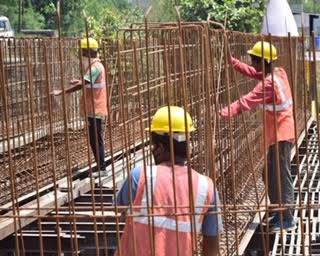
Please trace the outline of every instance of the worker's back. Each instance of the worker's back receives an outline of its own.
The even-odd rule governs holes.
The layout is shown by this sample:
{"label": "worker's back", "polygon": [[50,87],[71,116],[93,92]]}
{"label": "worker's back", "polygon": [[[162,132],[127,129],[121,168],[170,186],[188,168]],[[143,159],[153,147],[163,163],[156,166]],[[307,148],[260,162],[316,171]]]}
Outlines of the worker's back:
{"label": "worker's back", "polygon": [[[142,168],[139,180],[136,197],[133,204],[135,206],[145,206],[145,208],[137,208],[133,211],[135,215],[144,215],[144,217],[135,217],[132,223],[132,218],[127,218],[125,230],[119,248],[121,248],[121,255],[134,255],[134,246],[133,241],[136,241],[136,255],[152,255],[150,243],[150,232],[154,231],[155,247],[155,255],[177,255],[177,246],[179,243],[179,250],[181,255],[192,255],[192,242],[191,231],[200,232],[203,219],[203,213],[207,212],[208,208],[194,208],[195,214],[192,223],[196,225],[192,228],[191,221],[192,217],[190,207],[188,169],[186,166],[181,166],[175,165],[173,172],[169,163],[146,168],[149,203],[151,207],[151,196],[153,193],[154,218],[147,218],[148,212],[146,208],[147,204],[147,198],[145,176],[144,170]],[[211,180],[191,169],[191,179],[193,190],[193,197],[194,205],[209,205],[213,194],[213,185]],[[177,242],[177,233],[179,238],[179,242]],[[195,235],[193,241],[197,241]],[[175,178],[173,183],[173,173]],[[178,226],[176,229],[176,220]],[[135,223],[133,231],[133,222]],[[177,217],[174,216],[177,212]]]}

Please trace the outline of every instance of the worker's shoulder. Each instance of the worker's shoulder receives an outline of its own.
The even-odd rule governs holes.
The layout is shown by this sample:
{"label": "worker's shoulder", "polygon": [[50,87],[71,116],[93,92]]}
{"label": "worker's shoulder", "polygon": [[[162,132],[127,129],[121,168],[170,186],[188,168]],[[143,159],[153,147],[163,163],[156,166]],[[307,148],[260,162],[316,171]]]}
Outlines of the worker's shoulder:
{"label": "worker's shoulder", "polygon": [[104,66],[99,58],[95,58],[93,62],[93,66],[98,67],[101,69],[104,69]]}
{"label": "worker's shoulder", "polygon": [[208,180],[206,181],[210,184],[208,185],[213,185],[213,181],[210,177],[203,174],[201,174],[198,172],[197,172],[199,176],[200,176],[204,179],[202,180]]}
{"label": "worker's shoulder", "polygon": [[276,67],[273,69],[275,73],[285,73],[286,75],[286,72],[284,68],[282,67]]}
{"label": "worker's shoulder", "polygon": [[[278,77],[281,78],[287,78],[287,74],[285,69],[282,67],[274,67],[273,70],[273,75]],[[269,85],[267,84],[271,85],[274,78],[271,74],[270,72],[266,78],[266,84]]]}
{"label": "worker's shoulder", "polygon": [[140,175],[141,169],[142,171],[142,166],[138,166],[136,167],[132,169],[131,168],[130,174],[131,172],[131,176],[135,176],[139,177]]}

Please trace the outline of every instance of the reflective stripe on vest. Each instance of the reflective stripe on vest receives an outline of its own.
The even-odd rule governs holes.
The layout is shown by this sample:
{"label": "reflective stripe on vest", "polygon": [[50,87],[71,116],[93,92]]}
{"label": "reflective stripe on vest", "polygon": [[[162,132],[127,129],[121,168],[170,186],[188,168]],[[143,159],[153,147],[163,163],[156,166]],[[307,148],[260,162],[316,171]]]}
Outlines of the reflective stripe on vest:
{"label": "reflective stripe on vest", "polygon": [[[180,232],[191,232],[191,224],[188,220],[187,222],[183,221],[177,221],[179,227],[176,227],[176,220],[174,219],[168,218],[164,216],[153,216],[153,222],[154,226],[159,228],[163,228],[174,231],[178,230]],[[198,191],[196,199],[195,206],[200,205],[205,205],[208,189],[208,182],[205,176],[199,174],[198,183]],[[148,165],[146,169],[147,177],[147,186],[148,192],[149,204],[151,204],[151,198],[154,192],[156,182],[157,172],[157,167],[152,165],[152,176],[151,173],[151,169]],[[201,217],[202,207],[195,207],[195,212],[197,215],[195,216],[196,224],[196,232],[200,232],[201,228],[201,221],[200,223]],[[148,225],[149,224],[148,217],[133,217],[133,221]],[[145,188],[142,197],[141,206],[147,206],[146,190]],[[135,210],[134,213],[139,214],[147,215],[148,213],[146,208],[143,208],[139,211]],[[151,194],[151,183],[153,190]]]}
{"label": "reflective stripe on vest", "polygon": [[[287,100],[286,99],[284,92],[283,87],[279,79],[274,75],[274,80],[276,83],[278,87],[279,92],[281,100],[281,104],[279,105],[275,105],[275,111],[281,111],[289,107],[293,103],[292,98],[291,98]],[[269,111],[274,111],[274,108],[272,104],[266,104],[265,107],[266,110]],[[262,110],[263,107],[263,104],[259,104],[259,106]]]}
{"label": "reflective stripe on vest", "polygon": [[90,83],[86,84],[86,88],[90,88],[88,89],[95,88],[105,88],[106,86],[106,82],[100,82],[102,83],[98,83],[92,84],[92,87]]}

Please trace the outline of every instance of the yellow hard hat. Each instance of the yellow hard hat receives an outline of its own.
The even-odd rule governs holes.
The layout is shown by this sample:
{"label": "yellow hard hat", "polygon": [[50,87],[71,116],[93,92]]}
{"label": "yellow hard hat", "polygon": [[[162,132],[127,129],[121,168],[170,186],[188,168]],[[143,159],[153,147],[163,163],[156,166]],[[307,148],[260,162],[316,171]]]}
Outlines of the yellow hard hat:
{"label": "yellow hard hat", "polygon": [[[153,117],[151,125],[151,131],[154,132],[159,132],[168,133],[170,132],[169,121],[168,106],[166,106],[159,109],[158,109]],[[171,128],[172,132],[184,133],[186,132],[185,123],[185,112],[183,108],[175,106],[170,106]],[[188,132],[191,132],[195,130],[191,117],[187,111],[186,113]],[[145,129],[148,130],[150,129]]]}
{"label": "yellow hard hat", "polygon": [[[95,39],[91,38],[83,38],[81,41],[81,48],[83,49],[87,49],[89,48],[93,50],[97,50],[99,47],[98,43]],[[88,44],[89,41],[89,46]]]}
{"label": "yellow hard hat", "polygon": [[272,57],[271,59],[270,48],[270,43],[265,41],[264,42],[260,41],[258,41],[253,47],[252,49],[247,51],[248,54],[256,56],[262,58],[262,44],[263,46],[263,58],[269,62],[272,60],[276,60],[277,58],[277,51],[275,47],[271,44],[271,49]]}

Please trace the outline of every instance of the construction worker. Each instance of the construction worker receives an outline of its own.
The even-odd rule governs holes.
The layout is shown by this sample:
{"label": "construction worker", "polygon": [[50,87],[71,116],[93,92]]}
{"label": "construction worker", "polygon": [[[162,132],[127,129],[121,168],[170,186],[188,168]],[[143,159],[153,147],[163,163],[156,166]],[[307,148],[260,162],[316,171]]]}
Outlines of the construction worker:
{"label": "construction worker", "polygon": [[[83,38],[81,41],[83,70],[85,71],[84,79],[85,83],[85,92],[82,96],[81,103],[81,113],[83,114],[87,113],[90,144],[97,166],[96,170],[99,170],[92,175],[97,178],[99,175],[99,171],[101,176],[107,176],[106,169],[103,135],[103,122],[107,114],[107,101],[108,89],[106,86],[105,69],[98,57],[98,50],[99,46],[97,41],[92,38]],[[64,91],[67,93],[71,93],[82,89],[82,80],[73,80],[70,82],[71,86]],[[62,94],[62,90],[55,90],[50,93],[55,96]],[[84,97],[86,97],[86,113],[84,107]]]}
{"label": "construction worker", "polygon": [[[129,182],[127,178],[119,191],[117,197],[118,205],[125,206],[130,205],[130,188],[132,195],[132,204],[135,208],[132,214],[144,217],[126,217],[126,225],[119,246],[115,255],[131,255],[148,256],[152,255],[149,232],[153,232],[154,241],[153,246],[155,255],[178,255],[178,244],[180,255],[192,255],[192,229],[190,207],[188,169],[186,165],[187,146],[186,141],[185,112],[182,108],[174,106],[159,108],[153,118],[151,126],[151,142],[152,152],[156,166],[139,167],[132,170],[130,174],[131,180],[131,188]],[[218,195],[210,178],[202,175],[191,169],[194,205],[214,205],[210,209],[203,207],[195,208],[195,228],[198,233],[202,227],[203,239],[203,255],[218,255],[218,242],[217,235],[218,227],[222,229],[221,215],[218,224],[216,215],[208,213],[216,210],[215,203],[219,204]],[[149,224],[148,220],[147,197],[146,189],[148,187],[149,207],[153,201],[153,211],[154,217]],[[170,110],[174,159],[171,158],[170,147],[169,107]],[[195,131],[190,115],[186,112],[188,132]],[[176,232],[176,219],[178,226]],[[145,176],[146,171],[147,183]]]}
{"label": "construction worker", "polygon": [[[271,70],[271,63],[277,59],[277,51],[275,47],[267,42],[258,41],[248,52],[251,58],[252,67],[232,57],[229,48],[228,60],[235,70],[249,77],[260,81],[253,90],[230,105],[230,114],[227,106],[220,111],[221,116],[226,119],[241,114],[242,112],[251,110],[258,106],[262,109],[264,100],[265,100],[266,120],[266,142],[268,149],[268,191],[271,204],[279,204],[278,178],[277,169],[276,142],[277,139],[279,147],[280,179],[282,199],[282,203],[287,204],[294,204],[294,199],[293,182],[291,176],[291,172],[290,157],[292,144],[295,138],[294,131],[294,124],[292,104],[292,95],[286,72],[283,68],[276,67]],[[296,224],[293,217],[292,209],[288,209],[283,212],[283,228],[288,231],[296,228]],[[269,223],[272,225],[271,232],[280,232],[280,218],[279,213],[274,213],[269,219]],[[263,100],[263,61],[265,68],[265,77],[264,84],[265,96]],[[277,126],[275,135],[274,118],[274,110]],[[275,95],[275,101],[273,104],[273,91]],[[275,103],[275,110],[273,105]]]}

